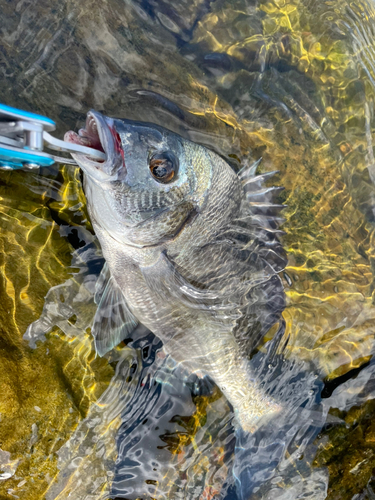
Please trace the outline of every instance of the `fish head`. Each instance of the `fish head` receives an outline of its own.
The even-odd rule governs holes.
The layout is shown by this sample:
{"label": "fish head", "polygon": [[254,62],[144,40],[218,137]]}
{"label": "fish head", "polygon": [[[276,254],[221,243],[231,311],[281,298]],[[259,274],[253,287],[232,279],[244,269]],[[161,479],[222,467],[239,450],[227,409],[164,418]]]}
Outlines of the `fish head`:
{"label": "fish head", "polygon": [[83,154],[73,154],[74,158],[85,174],[84,187],[90,215],[95,226],[99,226],[119,242],[141,247],[158,244],[176,236],[183,228],[203,207],[210,183],[212,164],[207,149],[157,125],[127,120],[109,118],[95,111],[90,111],[87,116],[86,126],[77,133],[70,131],[65,134],[66,141],[88,146],[106,152],[106,161],[97,161]]}

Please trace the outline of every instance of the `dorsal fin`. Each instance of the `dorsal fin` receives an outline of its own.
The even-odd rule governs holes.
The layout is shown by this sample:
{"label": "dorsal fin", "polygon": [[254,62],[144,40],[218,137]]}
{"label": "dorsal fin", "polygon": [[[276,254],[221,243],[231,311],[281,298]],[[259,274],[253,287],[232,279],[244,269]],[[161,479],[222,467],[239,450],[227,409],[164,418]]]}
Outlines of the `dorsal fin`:
{"label": "dorsal fin", "polygon": [[[232,238],[233,243],[237,236],[244,236],[251,240],[261,240],[265,246],[281,245],[277,237],[277,236],[281,234],[285,234],[285,232],[279,229],[270,229],[262,227],[256,226],[247,227],[232,225],[225,230],[221,233],[221,237],[228,238]],[[246,244],[246,248],[250,245]]]}
{"label": "dorsal fin", "polygon": [[262,160],[262,158],[257,159],[254,163],[250,165],[246,165],[238,171],[238,177],[242,180],[240,181],[245,181],[250,178],[254,177],[257,169]]}
{"label": "dorsal fin", "polygon": [[242,181],[242,183],[246,191],[248,191],[260,189],[264,182],[275,175],[280,172],[277,169],[276,171],[266,172],[262,174],[260,174]]}
{"label": "dorsal fin", "polygon": [[[286,206],[274,203],[273,200],[275,194],[283,190],[284,188],[280,186],[264,187],[263,182],[279,172],[277,171],[267,172],[256,176],[256,171],[262,159],[262,157],[252,164],[244,167],[238,172],[238,176],[241,180],[250,209],[252,215],[258,215],[276,219],[276,214]],[[261,225],[266,229],[267,223]],[[278,223],[272,225],[274,226],[278,227]]]}
{"label": "dorsal fin", "polygon": [[246,196],[249,201],[263,201],[282,191],[285,188],[282,186],[273,186],[267,188],[259,189],[252,191],[248,191],[246,192]]}
{"label": "dorsal fin", "polygon": [[[239,216],[233,220],[222,234],[228,241],[227,247],[238,259],[249,263],[251,269],[251,276],[248,281],[251,287],[246,293],[245,298],[241,303],[240,310],[243,316],[237,322],[234,332],[235,338],[244,351],[250,354],[274,324],[279,324],[277,338],[284,334],[282,312],[285,307],[285,296],[282,282],[279,274],[285,267],[287,263],[287,257],[278,236],[284,233],[278,228],[286,220],[280,216],[280,211],[287,207],[278,203],[274,196],[284,188],[280,187],[266,187],[264,183],[279,171],[266,172],[257,176],[256,172],[261,160],[257,160],[252,165],[244,167],[238,174],[244,193]],[[258,273],[258,283],[252,277]]]}
{"label": "dorsal fin", "polygon": [[268,216],[270,217],[261,216],[253,214],[248,214],[241,217],[234,219],[234,222],[250,223],[251,222],[253,226],[259,225],[257,226],[263,229],[269,229],[277,231],[279,226],[283,224],[287,220],[282,217],[276,217]]}
{"label": "dorsal fin", "polygon": [[137,327],[139,323],[128,307],[124,296],[121,290],[112,276],[106,263],[105,263],[98,280],[94,299],[98,306],[96,313],[94,317],[92,332],[95,340],[95,349],[101,357],[126,338],[129,338],[132,333]]}

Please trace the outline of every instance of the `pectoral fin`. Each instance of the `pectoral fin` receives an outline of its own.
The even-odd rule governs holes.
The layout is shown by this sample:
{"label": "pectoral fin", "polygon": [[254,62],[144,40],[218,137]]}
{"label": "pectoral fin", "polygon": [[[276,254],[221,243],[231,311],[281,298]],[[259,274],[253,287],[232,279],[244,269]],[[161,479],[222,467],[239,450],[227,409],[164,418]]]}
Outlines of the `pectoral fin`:
{"label": "pectoral fin", "polygon": [[139,323],[128,307],[124,295],[114,279],[111,275],[107,264],[105,264],[99,278],[96,286],[95,301],[98,305],[96,313],[94,317],[92,332],[95,340],[95,347],[98,354],[102,356],[109,351],[123,340],[130,337],[132,333],[137,327]]}
{"label": "pectoral fin", "polygon": [[150,289],[167,301],[172,296],[178,299],[183,303],[192,308],[201,309],[210,309],[215,311],[233,309],[233,304],[228,303],[222,295],[218,291],[214,290],[200,289],[188,282],[180,273],[169,259],[164,251],[153,265],[140,267],[142,273]]}

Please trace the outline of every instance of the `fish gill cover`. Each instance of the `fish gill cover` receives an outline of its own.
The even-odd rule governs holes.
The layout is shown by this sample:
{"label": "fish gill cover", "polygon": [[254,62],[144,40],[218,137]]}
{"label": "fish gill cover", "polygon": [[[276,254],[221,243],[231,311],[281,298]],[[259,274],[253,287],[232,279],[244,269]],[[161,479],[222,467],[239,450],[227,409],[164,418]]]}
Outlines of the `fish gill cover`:
{"label": "fish gill cover", "polygon": [[[309,495],[314,498],[366,498],[373,494],[373,376],[374,322],[373,289],[374,160],[373,155],[374,40],[373,2],[264,1],[160,3],[106,1],[102,2],[61,2],[54,7],[44,2],[1,2],[1,43],[2,101],[51,116],[58,122],[60,132],[76,128],[89,108],[105,111],[106,115],[157,123],[218,152],[237,169],[262,157],[261,172],[281,171],[272,183],[285,187],[277,202],[286,203],[283,244],[288,256],[284,285],[288,303],[283,313],[289,345],[271,366],[264,364],[266,344],[252,359],[253,367],[269,390],[279,394],[295,410],[288,420],[250,434],[233,433],[231,408],[216,386],[191,378],[159,355],[160,345],[146,334],[139,346],[115,348],[106,358],[96,357],[90,330],[95,313],[94,290],[103,262],[87,215],[78,172],[67,168],[32,173],[1,173],[1,318],[1,495],[5,498],[53,499],[123,497],[147,495],[150,487],[154,498],[299,498]],[[21,338],[28,327],[31,347]],[[308,394],[303,405],[298,398],[305,390]]]}

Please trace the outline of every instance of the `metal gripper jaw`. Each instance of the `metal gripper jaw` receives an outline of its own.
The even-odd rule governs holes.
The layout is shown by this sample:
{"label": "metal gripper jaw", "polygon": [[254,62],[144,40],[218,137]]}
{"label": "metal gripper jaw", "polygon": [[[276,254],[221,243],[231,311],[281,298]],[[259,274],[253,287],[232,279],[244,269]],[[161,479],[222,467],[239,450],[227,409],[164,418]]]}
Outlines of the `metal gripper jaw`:
{"label": "metal gripper jaw", "polygon": [[64,158],[47,153],[43,151],[45,145],[50,149],[59,151],[80,153],[95,159],[105,160],[107,156],[103,152],[87,147],[76,144],[69,143],[55,138],[48,133],[55,130],[56,126],[54,122],[46,117],[0,104],[0,169],[4,169],[11,170],[23,168],[37,168],[50,166],[56,162],[76,165],[76,162],[70,158]]}

